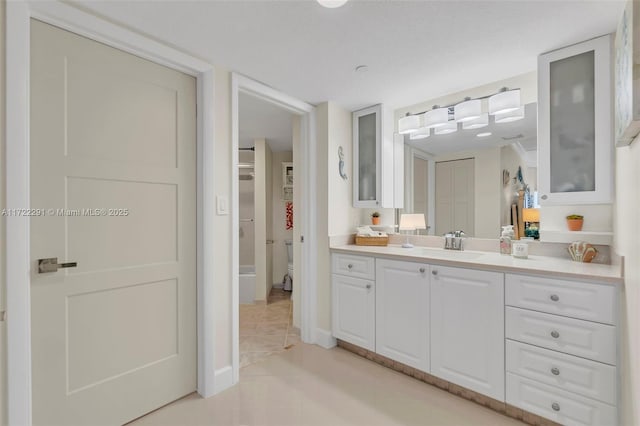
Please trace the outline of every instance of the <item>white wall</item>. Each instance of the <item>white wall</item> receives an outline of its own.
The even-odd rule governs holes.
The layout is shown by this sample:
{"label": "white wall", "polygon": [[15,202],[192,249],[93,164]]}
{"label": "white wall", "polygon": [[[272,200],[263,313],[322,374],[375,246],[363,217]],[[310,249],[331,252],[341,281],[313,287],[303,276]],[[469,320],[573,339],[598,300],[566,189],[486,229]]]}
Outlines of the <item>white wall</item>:
{"label": "white wall", "polygon": [[272,152],[272,169],[273,173],[272,192],[272,222],[273,238],[274,242],[273,247],[273,265],[272,284],[281,283],[284,276],[287,272],[287,265],[288,261],[285,240],[291,240],[293,237],[293,230],[286,230],[286,211],[285,209],[286,201],[282,199],[282,162],[293,162],[293,151],[285,152]]}
{"label": "white wall", "polygon": [[[0,166],[0,170],[5,170],[5,61],[5,24],[6,2],[3,0],[0,3],[0,27],[4,29],[0,31],[0,130]],[[0,425],[7,425],[6,406],[6,384],[6,321],[0,322]],[[5,292],[6,288],[5,277],[5,231],[6,223],[4,217],[0,217],[0,311],[5,311]],[[0,209],[5,208],[5,177],[4,172],[0,172]]]}
{"label": "white wall", "polygon": [[[355,232],[355,228],[359,222],[360,210],[352,207],[353,168],[352,135],[352,113],[331,102],[321,104],[317,108],[317,138],[318,192],[316,197],[318,212],[318,235],[317,250],[318,254],[317,313],[318,328],[327,331],[331,331],[331,288],[329,236],[347,235]],[[349,178],[345,181],[339,176],[338,161],[338,149],[341,145],[343,149],[345,172]]]}

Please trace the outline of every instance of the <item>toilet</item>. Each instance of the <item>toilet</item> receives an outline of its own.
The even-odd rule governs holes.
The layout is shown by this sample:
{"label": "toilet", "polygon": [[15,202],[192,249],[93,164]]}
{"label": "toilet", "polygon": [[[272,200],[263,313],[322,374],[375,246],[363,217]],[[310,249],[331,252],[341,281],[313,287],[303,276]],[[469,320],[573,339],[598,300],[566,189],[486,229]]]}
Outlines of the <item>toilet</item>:
{"label": "toilet", "polygon": [[292,282],[294,277],[293,270],[293,247],[292,240],[285,240],[285,245],[286,245],[288,261],[287,272],[287,278],[285,279],[284,288],[282,288],[286,291],[292,291]]}

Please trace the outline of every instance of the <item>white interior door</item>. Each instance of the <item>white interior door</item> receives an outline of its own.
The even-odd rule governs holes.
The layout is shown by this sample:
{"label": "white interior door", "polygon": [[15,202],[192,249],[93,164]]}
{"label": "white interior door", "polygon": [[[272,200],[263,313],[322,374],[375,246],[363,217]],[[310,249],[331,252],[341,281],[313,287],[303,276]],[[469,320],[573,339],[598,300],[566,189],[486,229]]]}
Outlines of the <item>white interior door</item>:
{"label": "white interior door", "polygon": [[435,168],[435,185],[436,189],[435,200],[436,235],[441,235],[449,231],[462,230],[469,236],[473,236],[475,232],[475,191],[474,158],[450,161],[437,162]]}
{"label": "white interior door", "polygon": [[[31,207],[45,209],[44,214],[31,218],[33,417],[35,424],[121,424],[196,390],[196,220],[195,155],[196,145],[195,78],[37,21],[31,22],[31,86],[30,175]],[[77,262],[77,267],[38,274],[37,259],[55,257],[60,261]]]}

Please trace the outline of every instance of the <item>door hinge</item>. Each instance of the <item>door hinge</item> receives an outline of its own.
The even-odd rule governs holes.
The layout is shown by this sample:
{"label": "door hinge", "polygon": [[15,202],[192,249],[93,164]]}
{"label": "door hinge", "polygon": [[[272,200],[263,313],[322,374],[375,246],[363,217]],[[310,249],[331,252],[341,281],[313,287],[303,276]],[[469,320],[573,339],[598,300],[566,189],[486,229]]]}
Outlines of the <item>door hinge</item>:
{"label": "door hinge", "polygon": [[300,238],[300,242],[303,243],[304,243],[304,236],[301,236]]}
{"label": "door hinge", "polygon": [[4,322],[6,319],[6,311],[2,310],[4,311],[0,311],[0,322]]}

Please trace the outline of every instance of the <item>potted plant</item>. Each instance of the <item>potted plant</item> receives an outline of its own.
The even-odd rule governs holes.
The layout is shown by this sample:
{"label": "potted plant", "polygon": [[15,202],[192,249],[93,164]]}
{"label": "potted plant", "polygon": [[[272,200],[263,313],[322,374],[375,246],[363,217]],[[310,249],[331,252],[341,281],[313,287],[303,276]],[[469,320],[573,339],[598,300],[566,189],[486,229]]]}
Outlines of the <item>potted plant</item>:
{"label": "potted plant", "polygon": [[570,215],[566,217],[567,221],[567,224],[570,231],[581,231],[583,226],[584,219],[582,215],[578,215],[574,214],[575,215]]}
{"label": "potted plant", "polygon": [[372,225],[378,225],[380,222],[380,213],[376,211],[371,214]]}

